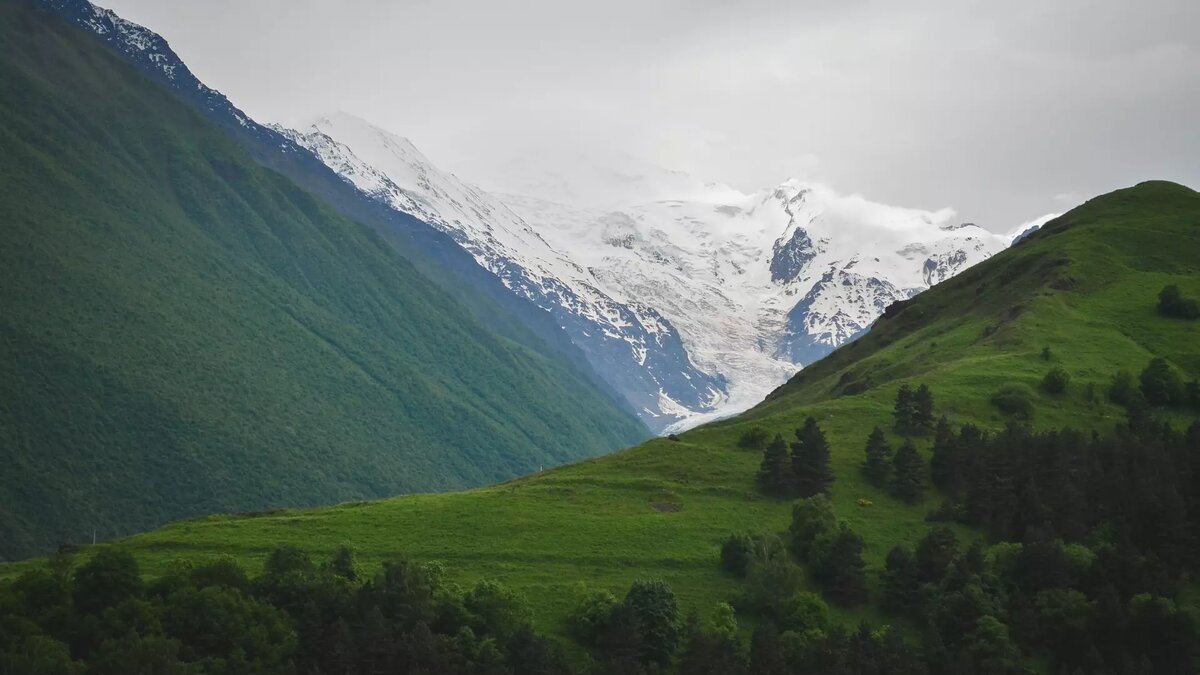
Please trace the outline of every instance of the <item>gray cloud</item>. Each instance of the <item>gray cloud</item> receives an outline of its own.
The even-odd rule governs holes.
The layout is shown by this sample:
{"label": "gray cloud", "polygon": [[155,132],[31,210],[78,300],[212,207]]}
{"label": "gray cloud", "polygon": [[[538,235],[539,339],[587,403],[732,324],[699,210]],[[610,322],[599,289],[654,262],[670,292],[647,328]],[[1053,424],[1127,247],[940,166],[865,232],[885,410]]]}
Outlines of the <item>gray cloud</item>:
{"label": "gray cloud", "polygon": [[617,149],[744,189],[770,186],[795,173],[894,204],[933,209],[946,206],[997,230],[1070,205],[1065,202],[1150,178],[1167,178],[1200,187],[1200,31],[1200,4],[1192,0],[1009,2],[940,1],[614,0],[599,3],[568,0],[206,0],[107,0],[112,9],[163,34],[203,80],[226,93],[256,118],[293,123],[332,109],[345,109],[410,138],[439,164],[484,183],[512,158],[551,162],[562,150]]}

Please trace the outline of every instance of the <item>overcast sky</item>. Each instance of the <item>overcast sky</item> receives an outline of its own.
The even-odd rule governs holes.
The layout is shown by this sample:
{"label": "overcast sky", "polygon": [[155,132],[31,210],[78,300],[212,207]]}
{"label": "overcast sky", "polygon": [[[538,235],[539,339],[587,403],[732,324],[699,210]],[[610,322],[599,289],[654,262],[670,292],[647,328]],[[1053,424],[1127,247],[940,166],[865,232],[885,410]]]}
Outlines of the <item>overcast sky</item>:
{"label": "overcast sky", "polygon": [[816,180],[887,203],[931,209],[952,207],[966,218],[1000,231],[1088,196],[1151,178],[1167,178],[1200,188],[1200,4],[1195,0],[947,1],[763,0],[99,0],[119,13],[162,34],[202,80],[221,91],[258,120],[294,124],[326,111],[344,109],[412,140],[438,165],[486,184],[514,157],[553,166],[565,150],[622,152],[748,191],[774,185],[791,176]]}

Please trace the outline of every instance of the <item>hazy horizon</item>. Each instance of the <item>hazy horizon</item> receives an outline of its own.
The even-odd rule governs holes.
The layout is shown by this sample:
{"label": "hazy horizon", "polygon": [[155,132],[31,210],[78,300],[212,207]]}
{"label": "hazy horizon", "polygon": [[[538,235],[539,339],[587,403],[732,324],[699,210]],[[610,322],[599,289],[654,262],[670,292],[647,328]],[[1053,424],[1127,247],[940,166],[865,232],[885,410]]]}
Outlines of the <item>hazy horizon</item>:
{"label": "hazy horizon", "polygon": [[101,4],[162,34],[203,81],[220,90],[259,121],[293,124],[329,111],[345,110],[410,139],[438,165],[485,186],[513,172],[514,161],[554,173],[572,157],[623,154],[750,193],[796,176],[885,203],[931,210],[952,208],[962,217],[999,232],[1113,189],[1156,178],[1200,185],[1200,135],[1194,131],[1194,112],[1200,105],[1200,4],[1182,1],[1054,3],[916,2],[899,8],[883,2],[654,2],[390,3],[379,0],[344,2],[103,0]]}

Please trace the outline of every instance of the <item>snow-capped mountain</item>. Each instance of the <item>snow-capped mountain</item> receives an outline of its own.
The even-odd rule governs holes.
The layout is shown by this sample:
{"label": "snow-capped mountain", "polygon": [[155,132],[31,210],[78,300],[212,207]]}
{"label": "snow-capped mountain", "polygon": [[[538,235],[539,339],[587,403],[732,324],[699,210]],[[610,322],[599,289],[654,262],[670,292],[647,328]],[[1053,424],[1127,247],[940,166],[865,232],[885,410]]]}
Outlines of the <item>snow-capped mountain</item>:
{"label": "snow-capped mountain", "polygon": [[[1011,238],[953,222],[951,213],[894,208],[839,194],[823,186],[790,181],[760,193],[746,194],[625,156],[600,162],[585,158],[529,164],[493,177],[486,192],[439,169],[407,141],[347,115],[330,115],[299,131],[258,124],[220,93],[199,81],[158,34],[83,0],[38,0],[80,26],[230,132],[260,160],[346,208],[353,217],[375,217],[356,204],[361,199],[409,219],[372,223],[406,238],[417,254],[450,261],[446,248],[467,252],[462,263],[447,262],[445,269],[469,285],[488,286],[480,277],[495,280],[502,302],[529,303],[548,312],[598,373],[657,431],[688,425],[748,408],[801,367],[861,333],[891,303],[914,294],[1005,247]],[[422,233],[428,222],[446,243]]]}
{"label": "snow-capped mountain", "polygon": [[[826,186],[790,181],[753,195],[697,181],[681,173],[648,169],[590,171],[592,181],[612,180],[600,190],[573,186],[559,176],[517,185],[528,194],[489,193],[437,168],[408,141],[344,113],[322,117],[299,131],[278,130],[308,149],[348,181],[396,209],[410,213],[446,231],[510,289],[551,312],[602,375],[630,401],[654,430],[679,428],[750,407],[799,368],[859,335],[893,302],[907,298],[1006,247],[1010,239],[974,225],[955,222],[951,211],[932,212],[893,207],[839,194]],[[604,199],[577,197],[590,192]]]}
{"label": "snow-capped mountain", "polygon": [[571,254],[554,246],[499,199],[438,169],[408,141],[342,112],[320,118],[301,130],[276,129],[309,150],[359,189],[398,210],[409,213],[447,232],[484,267],[501,279],[508,288],[551,313],[587,357],[596,371],[629,400],[652,428],[660,429],[694,411],[712,411],[725,396],[725,383],[721,375],[704,372],[691,361],[675,326],[652,305],[634,298],[615,298],[607,293],[593,271],[577,263]]}

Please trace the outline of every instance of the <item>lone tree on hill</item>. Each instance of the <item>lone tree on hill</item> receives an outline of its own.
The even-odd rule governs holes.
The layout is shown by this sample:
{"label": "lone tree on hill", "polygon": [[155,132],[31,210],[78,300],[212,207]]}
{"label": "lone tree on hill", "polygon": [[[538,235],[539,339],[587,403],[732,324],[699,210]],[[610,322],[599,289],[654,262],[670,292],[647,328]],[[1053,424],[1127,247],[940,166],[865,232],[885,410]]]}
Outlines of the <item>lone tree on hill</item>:
{"label": "lone tree on hill", "polygon": [[896,453],[893,462],[892,494],[905,502],[914,503],[921,499],[923,492],[923,474],[924,462],[911,440],[907,440]]}
{"label": "lone tree on hill", "polygon": [[757,479],[760,490],[769,495],[779,497],[788,497],[794,489],[794,480],[792,474],[791,461],[788,455],[788,446],[780,434],[776,434],[771,442],[765,449]]}
{"label": "lone tree on hill", "polygon": [[891,473],[891,460],[892,450],[882,429],[876,425],[869,437],[865,450],[865,459],[862,465],[862,470],[864,475],[870,483],[880,487],[886,486]]}
{"label": "lone tree on hill", "polygon": [[1200,304],[1195,299],[1184,297],[1178,286],[1173,284],[1164,287],[1159,294],[1158,312],[1162,315],[1173,318],[1192,320],[1200,318]]}
{"label": "lone tree on hill", "polygon": [[828,492],[834,477],[829,465],[830,459],[830,450],[825,436],[814,417],[808,417],[803,428],[796,430],[797,441],[792,443],[792,473],[795,483],[797,496],[804,498]]}

